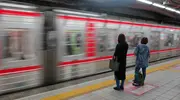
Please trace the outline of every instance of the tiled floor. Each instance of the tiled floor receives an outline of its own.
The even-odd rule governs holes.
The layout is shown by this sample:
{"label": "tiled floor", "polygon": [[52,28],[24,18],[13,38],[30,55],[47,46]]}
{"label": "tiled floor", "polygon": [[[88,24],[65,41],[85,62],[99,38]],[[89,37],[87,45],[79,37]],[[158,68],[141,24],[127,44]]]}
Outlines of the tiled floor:
{"label": "tiled floor", "polygon": [[[82,95],[84,96],[80,96],[70,99],[71,100],[180,100],[180,73],[178,72],[174,72],[167,70],[163,71],[159,71],[148,75],[146,83],[151,84],[158,86],[157,88],[151,90],[144,94],[140,96],[137,96],[128,92],[118,91],[114,91],[112,87],[105,88],[88,94]],[[143,88],[142,86],[141,88]]]}
{"label": "tiled floor", "polygon": [[[142,95],[138,96],[130,93],[126,91],[125,92],[121,91],[117,91],[113,90],[113,86],[112,86],[95,91],[87,94],[69,99],[70,100],[180,100],[180,71],[166,70],[161,70],[147,75],[146,83],[156,86],[157,87],[153,89]],[[113,76],[108,76],[108,77],[97,79],[72,86],[51,91],[34,95],[23,98],[17,99],[15,100],[39,100],[45,97],[51,96],[64,92],[78,88],[92,84],[97,84],[95,83],[106,81],[104,80],[109,80],[113,79]],[[133,69],[132,71],[128,71],[127,74],[129,74],[134,73]],[[162,64],[163,63],[151,66],[150,66],[151,68]],[[129,80],[130,83],[133,80]],[[124,85],[127,86],[127,85],[128,84]],[[167,63],[169,62],[164,62]],[[142,86],[141,88],[143,88]]]}

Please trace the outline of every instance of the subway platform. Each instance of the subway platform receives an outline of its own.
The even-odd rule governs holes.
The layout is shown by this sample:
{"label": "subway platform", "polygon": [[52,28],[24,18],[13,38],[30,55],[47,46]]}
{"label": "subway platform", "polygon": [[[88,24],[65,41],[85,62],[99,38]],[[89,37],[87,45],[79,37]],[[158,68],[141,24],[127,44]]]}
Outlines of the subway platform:
{"label": "subway platform", "polygon": [[21,98],[14,100],[180,100],[180,58],[179,58],[168,61],[164,62],[163,62],[149,66],[147,70],[147,77],[145,83],[145,85],[141,87],[136,87],[132,86],[132,81],[134,77],[134,68],[131,68],[133,69],[127,71],[127,79],[125,85],[125,90],[123,91],[116,91],[112,88],[116,85],[115,84],[113,73],[109,73],[109,76],[97,79],[99,78],[94,77],[94,79],[90,81],[86,81],[70,86],[63,88],[58,88],[54,90],[37,94]]}

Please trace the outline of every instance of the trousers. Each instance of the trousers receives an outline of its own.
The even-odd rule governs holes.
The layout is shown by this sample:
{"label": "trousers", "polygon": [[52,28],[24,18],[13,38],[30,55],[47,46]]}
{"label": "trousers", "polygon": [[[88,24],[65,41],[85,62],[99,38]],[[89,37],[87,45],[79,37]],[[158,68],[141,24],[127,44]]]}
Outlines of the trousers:
{"label": "trousers", "polygon": [[115,76],[116,84],[117,88],[124,87],[124,84],[125,80],[121,80],[121,86],[120,84],[120,80],[118,80]]}

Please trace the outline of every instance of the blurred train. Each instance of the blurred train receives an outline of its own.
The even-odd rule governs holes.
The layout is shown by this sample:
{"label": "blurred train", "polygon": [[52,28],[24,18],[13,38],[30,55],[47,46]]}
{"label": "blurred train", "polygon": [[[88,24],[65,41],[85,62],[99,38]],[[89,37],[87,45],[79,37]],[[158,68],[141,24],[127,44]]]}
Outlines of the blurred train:
{"label": "blurred train", "polygon": [[[175,26],[160,25],[155,23],[151,24],[148,24],[148,21],[141,22],[135,21],[131,19],[124,21],[118,17],[110,16],[105,18],[101,17],[89,16],[88,14],[84,15],[69,14],[61,13],[56,10],[54,18],[55,18],[55,30],[57,42],[56,54],[57,60],[56,73],[56,81],[58,82],[83,76],[95,74],[107,71],[109,71],[108,64],[109,66],[109,59],[111,59],[117,42],[117,38],[118,34],[122,33],[126,35],[126,38],[129,45],[129,48],[127,56],[127,66],[131,66],[135,64],[135,57],[133,53],[134,49],[139,43],[140,39],[145,36],[149,38],[148,46],[150,47],[151,51],[151,56],[150,61],[154,61],[162,59],[176,56],[180,55],[180,28]],[[24,9],[1,6],[0,11],[0,51],[0,55],[1,59],[0,64],[0,94],[24,89],[39,86],[43,84],[44,74],[44,68],[42,61],[43,57],[48,57],[43,55],[42,40],[44,24],[44,13],[36,10],[37,9]]]}

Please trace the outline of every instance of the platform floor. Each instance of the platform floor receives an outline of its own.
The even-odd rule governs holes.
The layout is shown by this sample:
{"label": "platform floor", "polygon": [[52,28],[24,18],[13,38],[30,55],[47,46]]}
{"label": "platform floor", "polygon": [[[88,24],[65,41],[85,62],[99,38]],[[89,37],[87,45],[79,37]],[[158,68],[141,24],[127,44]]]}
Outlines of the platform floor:
{"label": "platform floor", "polygon": [[176,60],[172,60],[150,66],[147,70],[148,75],[147,76],[145,84],[143,87],[138,87],[138,88],[131,85],[132,80],[134,76],[134,70],[127,71],[127,80],[125,86],[125,91],[117,91],[113,90],[114,84],[115,84],[113,75],[98,79],[95,79],[91,81],[86,81],[79,84],[67,87],[54,90],[22,98],[16,99],[17,100],[180,100],[180,59],[174,59]]}

